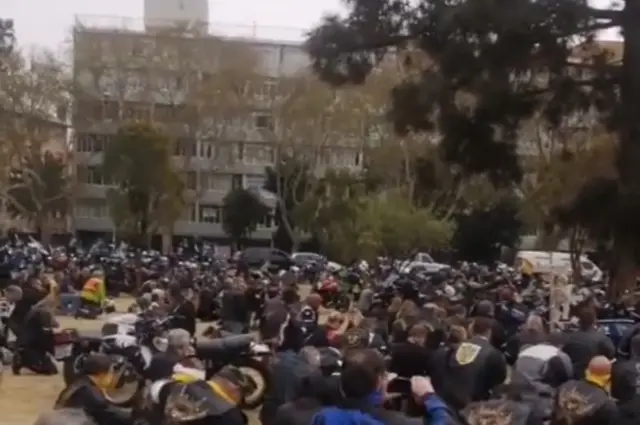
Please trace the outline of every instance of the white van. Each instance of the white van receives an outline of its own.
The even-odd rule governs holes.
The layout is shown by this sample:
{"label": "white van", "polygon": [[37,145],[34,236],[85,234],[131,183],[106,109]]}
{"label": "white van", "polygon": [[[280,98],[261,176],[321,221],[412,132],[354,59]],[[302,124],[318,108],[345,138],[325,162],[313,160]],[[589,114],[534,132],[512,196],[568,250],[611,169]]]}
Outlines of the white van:
{"label": "white van", "polygon": [[[514,267],[519,270],[524,274],[564,274],[569,275],[571,272],[571,258],[570,253],[566,252],[550,251],[518,251],[515,258]],[[601,269],[584,255],[580,256],[581,274],[584,279],[595,281],[601,281],[603,278],[603,273]]]}

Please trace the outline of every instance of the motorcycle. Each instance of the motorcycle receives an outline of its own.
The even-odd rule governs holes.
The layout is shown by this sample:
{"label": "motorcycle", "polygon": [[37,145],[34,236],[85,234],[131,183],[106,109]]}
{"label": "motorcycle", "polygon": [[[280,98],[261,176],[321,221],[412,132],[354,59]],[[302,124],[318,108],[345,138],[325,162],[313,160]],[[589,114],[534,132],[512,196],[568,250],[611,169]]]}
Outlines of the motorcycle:
{"label": "motorcycle", "polygon": [[206,381],[199,381],[184,383],[167,380],[160,380],[152,383],[142,398],[142,403],[134,408],[132,414],[135,425],[175,425],[179,424],[202,425],[214,423],[218,416],[234,406],[223,400],[220,397]]}
{"label": "motorcycle", "polygon": [[57,354],[59,346],[61,354],[57,359],[63,361],[63,377],[67,385],[82,373],[83,362],[91,353],[98,352],[108,354],[113,358],[114,372],[118,379],[113,389],[114,394],[106,394],[107,398],[115,405],[123,407],[131,406],[136,396],[144,385],[144,375],[155,353],[165,351],[167,347],[166,332],[169,328],[171,318],[162,320],[141,318],[136,323],[133,329],[125,333],[109,333],[107,323],[103,328],[102,332],[90,334],[82,333],[72,330],[68,330],[59,337],[55,344]]}
{"label": "motorcycle", "polygon": [[205,364],[206,379],[210,379],[221,369],[227,365],[236,366],[243,374],[250,385],[241,404],[242,409],[253,409],[262,404],[268,383],[268,360],[271,355],[271,351],[266,345],[255,342],[253,335],[245,335],[232,335],[214,339],[203,339],[197,340],[195,345],[197,357]]}

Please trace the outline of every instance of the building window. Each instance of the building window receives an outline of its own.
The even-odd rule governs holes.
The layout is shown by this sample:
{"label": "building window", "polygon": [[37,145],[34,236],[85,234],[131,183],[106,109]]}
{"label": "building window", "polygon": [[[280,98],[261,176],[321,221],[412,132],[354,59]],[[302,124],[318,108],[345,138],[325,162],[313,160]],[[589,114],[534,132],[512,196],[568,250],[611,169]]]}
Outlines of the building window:
{"label": "building window", "polygon": [[163,123],[169,123],[175,121],[176,113],[176,108],[171,104],[165,104],[155,103],[153,110],[153,116],[154,120]]}
{"label": "building window", "polygon": [[199,156],[200,158],[211,159],[216,157],[216,147],[214,143],[215,142],[205,141],[206,142],[201,142],[199,148]]}
{"label": "building window", "polygon": [[103,152],[104,152],[105,149],[106,139],[105,135],[99,134],[94,134],[93,137],[93,147],[92,152],[98,153]]}
{"label": "building window", "polygon": [[273,130],[274,126],[273,125],[273,119],[271,115],[269,114],[262,113],[258,114],[254,114],[254,124],[257,129],[268,130]]}
{"label": "building window", "polygon": [[104,218],[109,216],[109,211],[108,206],[106,200],[102,199],[80,199],[77,203],[74,209],[76,216],[82,218]]}
{"label": "building window", "polygon": [[75,150],[78,152],[98,153],[104,152],[106,146],[110,141],[114,135],[97,134],[91,133],[77,133]]}
{"label": "building window", "polygon": [[191,204],[187,205],[186,205],[181,216],[182,220],[190,223],[194,223],[198,221],[196,212],[197,212],[195,205]]}
{"label": "building window", "polygon": [[260,188],[264,187],[266,176],[264,175],[246,175],[245,178],[245,187],[248,188]]}
{"label": "building window", "polygon": [[85,133],[76,133],[75,142],[75,150],[78,152],[88,152],[87,148],[88,146],[87,138],[87,134]]}
{"label": "building window", "polygon": [[243,179],[241,174],[233,174],[231,180],[231,189],[234,190],[239,189],[243,187]]}
{"label": "building window", "polygon": [[221,208],[217,206],[209,205],[204,205],[200,207],[200,222],[207,223],[216,223],[216,224],[221,222]]}
{"label": "building window", "polygon": [[94,166],[78,166],[76,170],[78,182],[82,184],[103,185],[107,185],[112,184],[106,176],[105,176],[100,167]]}
{"label": "building window", "polygon": [[86,183],[90,184],[99,185],[103,185],[107,184],[107,180],[102,171],[99,167],[91,166],[87,168],[87,179]]}
{"label": "building window", "polygon": [[276,93],[277,81],[271,78],[266,78],[261,81],[257,80],[249,84],[249,94],[257,100],[263,102],[268,102],[273,98]]}
{"label": "building window", "polygon": [[241,143],[224,143],[222,144],[217,144],[215,151],[215,157],[216,161],[220,161],[222,163],[226,166],[232,165],[240,161],[242,152],[241,151]]}
{"label": "building window", "polygon": [[273,146],[257,143],[249,144],[251,143],[245,143],[243,150],[243,157],[242,159],[243,163],[250,165],[268,165],[273,164],[275,157],[275,150]]}
{"label": "building window", "polygon": [[148,121],[150,118],[150,105],[145,103],[131,102],[125,102],[123,109],[123,117],[125,120],[138,121]]}
{"label": "building window", "polygon": [[218,191],[227,192],[232,188],[232,184],[231,175],[227,174],[211,173],[203,173],[201,177],[201,183],[202,189],[212,191]]}
{"label": "building window", "polygon": [[101,120],[103,117],[103,106],[100,101],[92,100],[78,100],[75,105],[76,110],[75,111],[76,116],[82,119],[91,120]]}
{"label": "building window", "polygon": [[119,120],[119,101],[105,100],[103,101],[104,109],[104,118],[108,120]]}
{"label": "building window", "polygon": [[184,179],[184,183],[187,189],[191,190],[195,190],[197,187],[197,173],[194,171],[189,171],[185,173]]}
{"label": "building window", "polygon": [[176,141],[174,149],[174,155],[177,156],[187,157],[190,158],[196,156],[197,152],[197,147],[195,141],[190,139],[183,138]]}
{"label": "building window", "polygon": [[259,229],[260,228],[267,228],[267,229],[275,227],[275,220],[274,213],[270,212],[263,217],[258,224]]}

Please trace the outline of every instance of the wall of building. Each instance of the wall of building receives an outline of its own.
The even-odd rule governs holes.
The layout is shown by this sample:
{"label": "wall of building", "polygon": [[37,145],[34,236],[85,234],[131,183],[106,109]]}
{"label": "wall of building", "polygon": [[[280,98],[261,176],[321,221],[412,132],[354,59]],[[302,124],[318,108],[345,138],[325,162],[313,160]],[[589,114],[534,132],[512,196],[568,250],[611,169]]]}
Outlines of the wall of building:
{"label": "wall of building", "polygon": [[[135,57],[141,57],[149,63],[149,55],[144,52],[146,43],[162,43],[164,39],[141,32],[105,31],[84,26],[74,32],[74,75],[78,88],[74,118],[74,143],[76,166],[79,181],[74,219],[76,229],[110,232],[113,228],[106,202],[106,195],[111,183],[103,180],[99,170],[104,148],[116,131],[121,118],[142,118],[164,123],[165,105],[183,103],[189,95],[187,84],[175,84],[176,73],[165,73],[171,86],[169,99],[161,91],[145,92],[137,88],[146,84],[151,70],[136,64]],[[185,211],[183,219],[175,223],[175,234],[214,237],[224,237],[220,222],[222,200],[228,191],[237,187],[259,187],[263,185],[265,169],[275,161],[277,144],[273,137],[273,119],[261,106],[260,93],[270,99],[274,81],[279,77],[293,75],[309,65],[309,59],[300,44],[241,39],[227,41],[240,44],[256,55],[258,72],[264,79],[253,81],[252,93],[256,93],[255,111],[224,126],[224,135],[202,136],[202,121],[195,135],[188,123],[166,123],[167,130],[186,142],[177,144],[174,160],[176,168],[185,173],[185,180],[195,200]],[[362,155],[360,149],[341,147],[321,153],[320,169],[329,166],[361,167]],[[220,39],[216,37],[201,37],[184,40],[183,52],[192,47],[201,56],[204,51],[219,52]],[[275,229],[273,217],[268,217],[251,238],[269,239]],[[97,44],[105,53],[100,58],[107,68],[112,64],[112,69],[96,70],[96,60],[90,60]]]}

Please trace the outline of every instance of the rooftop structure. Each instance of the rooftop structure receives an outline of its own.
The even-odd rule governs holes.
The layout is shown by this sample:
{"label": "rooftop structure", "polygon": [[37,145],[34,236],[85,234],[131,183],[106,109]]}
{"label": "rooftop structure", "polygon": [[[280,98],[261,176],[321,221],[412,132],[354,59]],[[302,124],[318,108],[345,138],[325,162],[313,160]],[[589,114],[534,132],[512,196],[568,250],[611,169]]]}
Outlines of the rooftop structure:
{"label": "rooftop structure", "polygon": [[[243,40],[248,42],[261,44],[268,43],[293,46],[300,46],[304,41],[309,30],[291,27],[285,27],[262,25],[256,23],[251,25],[210,21],[205,24],[200,23],[199,29],[205,28],[207,31],[185,31],[185,37],[204,37],[209,36]],[[120,32],[137,33],[145,35],[152,35],[154,30],[172,28],[189,29],[189,25],[185,25],[185,21],[180,22],[174,19],[150,17],[140,18],[124,17],[104,15],[76,15],[75,20],[75,31],[112,32]]]}

